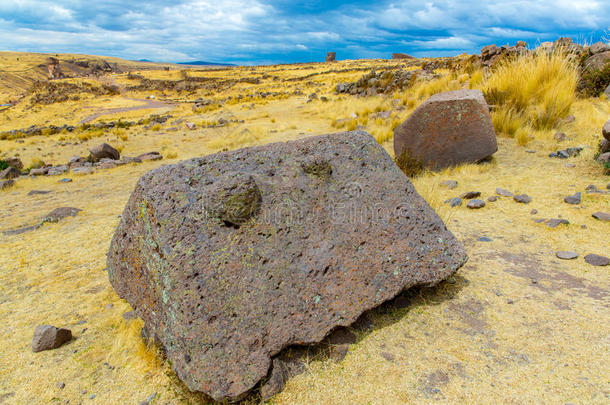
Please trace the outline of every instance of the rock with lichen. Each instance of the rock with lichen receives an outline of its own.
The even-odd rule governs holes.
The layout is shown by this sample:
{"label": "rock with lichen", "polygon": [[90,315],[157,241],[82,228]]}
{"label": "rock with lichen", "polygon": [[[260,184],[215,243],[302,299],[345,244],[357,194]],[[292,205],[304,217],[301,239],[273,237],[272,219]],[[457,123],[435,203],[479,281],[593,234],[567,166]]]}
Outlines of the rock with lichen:
{"label": "rock with lichen", "polygon": [[349,326],[363,313],[415,285],[432,286],[456,272],[468,258],[463,248],[375,139],[363,131],[320,136],[215,154],[153,169],[139,180],[123,213],[108,254],[108,270],[111,283],[119,295],[128,301],[144,321],[148,337],[163,346],[175,371],[191,390],[204,392],[216,400],[238,400],[267,377],[273,360],[288,346],[318,343],[339,326]]}

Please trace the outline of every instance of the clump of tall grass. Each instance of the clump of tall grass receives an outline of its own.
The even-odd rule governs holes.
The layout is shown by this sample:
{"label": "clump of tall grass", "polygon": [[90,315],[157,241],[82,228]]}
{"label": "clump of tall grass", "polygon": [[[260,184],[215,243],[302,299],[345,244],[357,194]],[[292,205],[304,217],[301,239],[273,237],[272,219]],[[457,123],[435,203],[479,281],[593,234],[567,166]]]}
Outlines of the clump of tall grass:
{"label": "clump of tall grass", "polygon": [[570,54],[560,51],[549,53],[541,52],[526,54],[507,60],[495,69],[483,84],[482,89],[489,104],[498,106],[494,114],[494,124],[500,124],[495,129],[513,136],[517,130],[512,126],[519,122],[519,126],[525,124],[536,130],[552,129],[563,117],[567,116],[576,97],[576,87],[578,80],[578,68]]}

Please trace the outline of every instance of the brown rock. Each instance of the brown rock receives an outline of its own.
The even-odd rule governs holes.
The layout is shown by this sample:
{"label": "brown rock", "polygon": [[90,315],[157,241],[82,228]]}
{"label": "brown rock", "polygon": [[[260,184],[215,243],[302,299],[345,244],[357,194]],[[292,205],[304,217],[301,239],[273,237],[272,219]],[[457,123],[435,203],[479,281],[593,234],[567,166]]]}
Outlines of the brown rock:
{"label": "brown rock", "polygon": [[[221,153],[161,167],[142,176],[125,209],[108,254],[109,279],[121,298],[126,299],[143,319],[149,332],[162,343],[177,375],[193,390],[204,392],[216,400],[239,399],[268,375],[271,359],[288,346],[318,343],[338,326],[350,326],[364,312],[392,298],[413,285],[434,285],[454,273],[467,259],[465,251],[381,146],[370,135],[359,131],[310,138]],[[374,219],[367,207],[379,207]],[[364,213],[356,219],[350,214],[354,212]]]}
{"label": "brown rock", "polygon": [[44,167],[40,168],[34,168],[29,171],[29,175],[32,176],[40,176],[45,175],[48,173],[49,169],[49,167]]}
{"label": "brown rock", "polygon": [[21,173],[18,169],[9,166],[5,169],[1,171],[0,172],[0,179],[13,179],[19,177]]}
{"label": "brown rock", "polygon": [[72,339],[72,335],[70,330],[47,325],[42,325],[35,328],[32,344],[32,351],[37,352],[55,349]]}
{"label": "brown rock", "polygon": [[487,105],[480,90],[458,90],[434,95],[415,110],[409,118],[394,131],[394,150],[399,162],[403,159],[419,162],[425,167],[437,170],[465,163],[474,163],[487,158],[497,151],[496,137]]}
{"label": "brown rock", "polygon": [[470,200],[467,204],[467,207],[471,209],[479,209],[485,207],[486,203],[482,200],[476,199],[472,199],[474,200]]}
{"label": "brown rock", "polygon": [[332,62],[336,61],[336,52],[328,52],[325,61],[328,62]]}
{"label": "brown rock", "polygon": [[97,162],[104,158],[116,160],[120,160],[120,153],[113,147],[106,143],[102,143],[102,144],[90,149],[90,156],[89,160],[93,162]]}
{"label": "brown rock", "polygon": [[610,60],[610,51],[605,51],[607,52],[602,52],[591,56],[584,61],[583,65],[584,69],[590,72],[598,71],[604,67]]}
{"label": "brown rock", "polygon": [[135,158],[141,161],[154,161],[163,159],[163,156],[158,152],[155,151],[147,153],[138,156]]}
{"label": "brown rock", "polygon": [[589,49],[590,53],[594,55],[600,53],[610,51],[610,45],[600,41],[595,43],[589,47]]}
{"label": "brown rock", "polygon": [[574,194],[566,197],[564,198],[564,202],[568,203],[569,204],[576,205],[581,203],[581,199],[582,195],[580,192],[578,192]]}
{"label": "brown rock", "polygon": [[605,153],[610,152],[610,141],[604,138],[604,139],[601,140],[599,150],[601,154]]}
{"label": "brown rock", "polygon": [[610,213],[598,212],[596,212],[592,214],[592,218],[593,217],[596,219],[603,221],[610,221]]}
{"label": "brown rock", "polygon": [[496,188],[496,194],[497,194],[501,196],[508,197],[512,197],[513,195],[513,193],[508,190],[501,188]]}
{"label": "brown rock", "polygon": [[470,191],[461,195],[460,198],[465,199],[473,199],[479,197],[481,194],[481,192],[477,191]]}
{"label": "brown rock", "polygon": [[518,195],[514,195],[513,198],[516,202],[521,203],[527,204],[532,201],[532,199],[529,195],[525,194],[522,194]]}
{"label": "brown rock", "polygon": [[606,266],[610,265],[610,258],[594,254],[590,254],[585,256],[585,262],[594,266]]}

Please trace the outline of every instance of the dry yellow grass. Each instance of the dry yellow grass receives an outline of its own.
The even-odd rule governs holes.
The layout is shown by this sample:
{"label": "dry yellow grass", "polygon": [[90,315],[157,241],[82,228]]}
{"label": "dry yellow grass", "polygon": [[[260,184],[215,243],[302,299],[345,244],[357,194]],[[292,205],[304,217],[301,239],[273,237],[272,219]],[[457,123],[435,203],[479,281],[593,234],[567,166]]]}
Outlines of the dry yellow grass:
{"label": "dry yellow grass", "polygon": [[[610,324],[607,269],[587,266],[581,258],[588,253],[608,254],[608,225],[590,217],[593,211],[610,211],[609,195],[585,194],[579,207],[564,205],[562,198],[595,183],[601,189],[610,181],[592,160],[601,127],[610,114],[610,105],[602,99],[575,101],[570,108],[577,121],[557,127],[569,136],[560,146],[586,146],[581,156],[569,160],[576,167],[566,168],[566,161],[547,158],[548,152],[559,148],[551,130],[536,131],[527,147],[537,153],[525,153],[518,127],[514,139],[502,137],[493,162],[481,165],[467,165],[438,173],[426,172],[412,182],[465,246],[471,259],[452,279],[435,288],[413,291],[408,309],[373,312],[374,328],[359,334],[345,359],[338,364],[326,359],[313,359],[307,363],[308,373],[290,379],[285,390],[269,402],[276,404],[294,404],[513,403],[606,403],[610,370],[607,338]],[[102,141],[121,147],[123,154],[132,156],[153,150],[163,151],[166,160],[125,166],[85,176],[72,176],[73,183],[58,183],[59,177],[20,179],[14,188],[0,192],[1,231],[33,223],[58,206],[72,206],[83,209],[79,215],[22,235],[4,236],[0,242],[0,314],[5,326],[0,332],[0,398],[8,393],[5,403],[84,403],[92,393],[100,404],[137,403],[157,392],[156,403],[192,404],[205,402],[201,396],[190,393],[174,376],[167,362],[145,346],[140,337],[141,320],[126,320],[121,316],[131,308],[116,296],[107,279],[105,255],[120,215],[139,176],[160,165],[222,150],[331,132],[358,124],[373,134],[391,152],[392,129],[432,92],[480,83],[483,76],[447,76],[408,93],[359,99],[331,94],[335,82],[359,79],[361,71],[323,73],[305,81],[279,83],[269,79],[256,86],[247,83],[222,93],[222,97],[257,91],[296,90],[332,95],[330,101],[306,103],[307,95],[223,105],[221,109],[199,114],[181,106],[172,111],[173,118],[197,122],[218,122],[219,118],[245,121],[224,127],[169,130],[171,122],[158,131],[137,127],[121,131],[102,131],[99,137],[75,145],[71,134],[29,137],[22,144],[14,140],[0,140],[0,156],[19,154],[27,165],[35,159],[58,164]],[[479,211],[450,207],[442,202],[466,191],[479,190],[488,198],[498,186],[533,196],[533,202],[524,206],[504,197]],[[326,64],[199,72],[194,68],[188,74],[214,77],[268,75],[287,79],[330,70]],[[29,347],[34,326],[45,323],[71,328],[76,339],[55,351],[32,353]],[[1,128],[12,128],[19,113],[27,122],[62,109],[60,104],[34,113],[23,111],[0,120]],[[571,225],[552,230],[531,220],[534,207],[538,217],[565,217]],[[383,65],[383,61],[346,61],[332,65],[335,70]],[[575,250],[582,256],[573,262],[558,261],[553,254],[557,250]],[[177,71],[142,72],[151,77],[179,79]],[[440,187],[440,182],[451,178],[460,182],[455,191]],[[51,195],[27,196],[34,189],[51,190]],[[67,102],[62,108],[79,110],[84,104]],[[381,111],[391,112],[390,119],[374,116]],[[151,111],[137,111],[133,117],[146,117]],[[489,236],[493,242],[478,242],[479,236]],[[61,381],[67,385],[62,391],[56,384]]]}

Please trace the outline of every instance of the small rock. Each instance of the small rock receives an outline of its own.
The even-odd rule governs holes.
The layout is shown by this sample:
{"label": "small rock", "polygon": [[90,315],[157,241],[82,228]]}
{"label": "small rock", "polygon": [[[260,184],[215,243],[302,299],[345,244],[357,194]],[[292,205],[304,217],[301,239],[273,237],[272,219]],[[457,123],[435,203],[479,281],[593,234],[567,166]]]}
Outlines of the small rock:
{"label": "small rock", "polygon": [[591,184],[586,187],[585,191],[591,193],[596,193],[600,191],[595,185]]}
{"label": "small rock", "polygon": [[590,254],[586,256],[585,257],[585,262],[594,266],[606,266],[610,265],[610,258],[594,254]]}
{"label": "small rock", "polygon": [[539,212],[535,209],[532,209],[530,212],[531,215],[535,215]]}
{"label": "small rock", "polygon": [[66,165],[62,165],[64,166],[58,166],[49,168],[47,175],[51,176],[60,175],[66,173],[69,169],[70,168]]}
{"label": "small rock", "polygon": [[102,143],[102,144],[94,147],[89,150],[90,154],[89,160],[92,162],[98,162],[103,158],[107,158],[115,160],[120,160],[120,153],[113,147],[106,143]]}
{"label": "small rock", "polygon": [[15,185],[15,181],[12,179],[8,180],[0,181],[0,190],[4,190],[12,187]]}
{"label": "small rock", "polygon": [[567,124],[572,123],[576,121],[576,119],[574,115],[569,115],[562,121]]}
{"label": "small rock", "polygon": [[447,180],[442,182],[441,181],[441,186],[445,187],[449,189],[454,189],[458,186],[458,182],[454,180]]}
{"label": "small rock", "polygon": [[581,194],[582,193],[578,192],[573,195],[569,196],[568,196],[564,198],[564,202],[574,205],[582,203],[581,202]]}
{"label": "small rock", "polygon": [[482,237],[480,237],[479,236],[478,241],[483,242],[492,242],[493,240],[494,239],[484,236]]}
{"label": "small rock", "polygon": [[458,197],[456,197],[445,201],[445,203],[447,203],[452,207],[454,207],[461,206],[462,202],[462,199]]}
{"label": "small rock", "polygon": [[286,367],[281,359],[275,358],[272,363],[271,373],[269,379],[265,382],[261,388],[261,396],[265,401],[269,400],[272,396],[282,391],[286,383],[287,375],[285,368]]}
{"label": "small rock", "polygon": [[486,205],[484,201],[479,199],[473,199],[468,202],[467,207],[471,209],[479,209],[485,207],[485,205]]}
{"label": "small rock", "polygon": [[554,135],[554,139],[559,142],[561,142],[565,140],[566,138],[566,134],[564,133],[558,132]]}
{"label": "small rock", "polygon": [[496,196],[490,196],[487,200],[490,202],[496,202],[498,199],[498,197]]}
{"label": "small rock", "polygon": [[58,388],[61,389],[65,388],[65,383],[63,382],[59,382],[57,385]]}
{"label": "small rock", "polygon": [[72,339],[72,334],[70,330],[56,327],[49,325],[42,325],[35,328],[32,344],[32,351],[37,352],[54,349],[59,347]]}
{"label": "small rock", "polygon": [[35,195],[45,195],[51,193],[51,191],[47,190],[32,190],[26,195],[30,196]]}
{"label": "small rock", "polygon": [[95,398],[95,394],[91,394],[89,397],[89,399],[94,399]]}
{"label": "small rock", "polygon": [[158,152],[150,152],[137,156],[137,159],[139,159],[142,161],[154,161],[163,159],[163,156]]}
{"label": "small rock", "polygon": [[577,258],[578,256],[579,255],[575,252],[569,251],[557,251],[556,254],[557,258],[564,260],[572,260]]}
{"label": "small rock", "polygon": [[592,214],[592,218],[593,217],[596,219],[603,221],[610,221],[610,213],[598,212],[596,212]]}
{"label": "small rock", "polygon": [[473,199],[479,197],[481,194],[481,192],[475,191],[470,191],[461,195],[460,198],[465,199]]}
{"label": "small rock", "polygon": [[113,308],[113,304],[111,303],[107,304],[106,303],[105,309],[108,310],[112,309]]}
{"label": "small rock", "polygon": [[76,217],[81,210],[81,209],[70,207],[61,207],[52,211],[44,217],[42,221],[43,223],[48,222],[57,222],[69,216]]}
{"label": "small rock", "polygon": [[511,299],[508,299],[507,302],[507,304],[512,304],[515,302]]}
{"label": "small rock", "polygon": [[571,163],[566,163],[564,166],[564,167],[569,168],[575,168],[576,166],[575,164]]}
{"label": "small rock", "polygon": [[386,360],[392,362],[394,361],[395,357],[394,355],[388,352],[384,351],[381,351],[383,352],[380,352],[381,357],[382,357]]}
{"label": "small rock", "polygon": [[521,194],[519,195],[514,195],[513,198],[516,202],[520,203],[527,204],[532,201],[532,198],[526,194]]}
{"label": "small rock", "polygon": [[43,167],[41,168],[35,168],[30,170],[29,173],[30,176],[42,176],[47,174],[49,169],[48,167]]}
{"label": "small rock", "polygon": [[186,122],[185,124],[186,128],[190,130],[194,130],[196,127],[196,125],[194,123],[190,122]]}
{"label": "small rock", "polygon": [[63,178],[58,181],[61,183],[67,183],[72,182],[72,179],[70,178]]}
{"label": "small rock", "polygon": [[496,194],[501,195],[499,196],[512,197],[513,195],[513,193],[505,189],[501,188],[496,188]]}
{"label": "small rock", "polygon": [[562,224],[563,224],[567,225],[570,222],[564,219],[556,219],[552,218],[554,219],[548,219],[545,223],[546,226],[550,228],[555,228]]}

